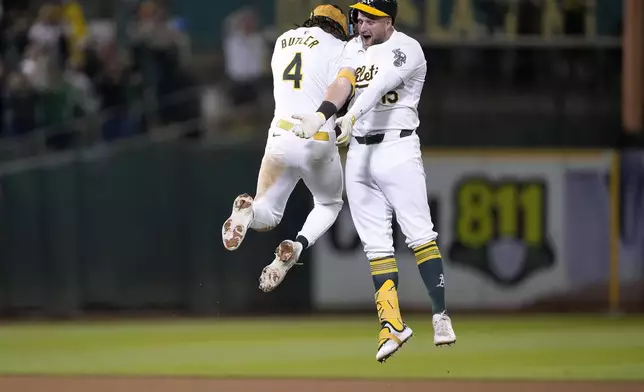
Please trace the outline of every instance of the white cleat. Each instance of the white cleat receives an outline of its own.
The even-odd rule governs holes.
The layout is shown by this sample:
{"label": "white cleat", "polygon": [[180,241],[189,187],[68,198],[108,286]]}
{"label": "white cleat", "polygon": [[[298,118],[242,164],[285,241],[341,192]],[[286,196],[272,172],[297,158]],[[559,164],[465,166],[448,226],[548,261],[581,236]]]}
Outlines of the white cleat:
{"label": "white cleat", "polygon": [[452,327],[451,318],[444,312],[433,315],[434,341],[435,346],[450,345],[456,342],[456,338],[455,333]]}
{"label": "white cleat", "polygon": [[[387,329],[391,337],[381,344],[377,352],[376,357],[377,361],[383,363],[401,348],[413,335],[413,331],[405,323],[402,331],[397,331],[389,322],[383,322],[382,329]],[[383,334],[381,329],[381,336]]]}
{"label": "white cleat", "polygon": [[259,279],[259,288],[265,292],[269,292],[273,290],[282,282],[290,268],[297,263],[303,248],[302,244],[298,242],[289,240],[285,240],[276,248],[274,261],[264,268]]}
{"label": "white cleat", "polygon": [[242,194],[237,197],[233,204],[232,213],[229,218],[225,221],[222,227],[222,238],[225,249],[232,251],[237,249],[241,244],[253,219],[253,198],[247,194]]}

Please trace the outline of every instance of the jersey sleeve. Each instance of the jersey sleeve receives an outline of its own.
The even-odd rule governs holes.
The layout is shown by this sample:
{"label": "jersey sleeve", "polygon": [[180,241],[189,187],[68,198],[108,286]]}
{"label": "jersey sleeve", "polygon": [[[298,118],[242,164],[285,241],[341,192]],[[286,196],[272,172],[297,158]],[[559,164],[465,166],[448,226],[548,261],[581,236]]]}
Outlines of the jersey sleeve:
{"label": "jersey sleeve", "polygon": [[354,104],[349,111],[354,117],[356,121],[376,106],[387,92],[396,88],[402,84],[406,83],[422,70],[426,62],[423,52],[419,45],[414,45],[415,41],[408,43],[403,43],[399,46],[393,46],[386,49],[384,47],[380,50],[367,52],[368,62],[378,64],[378,71],[369,85],[356,100]]}
{"label": "jersey sleeve", "polygon": [[382,97],[389,91],[392,90],[403,83],[403,79],[396,73],[390,70],[386,69],[378,72],[371,82],[370,82],[368,87],[364,89],[348,112],[353,116],[356,121],[363,116],[377,105]]}
{"label": "jersey sleeve", "polygon": [[379,62],[387,73],[395,73],[405,83],[411,79],[426,63],[425,57],[421,47],[415,42],[410,42],[392,49],[387,53],[380,54],[385,57]]}

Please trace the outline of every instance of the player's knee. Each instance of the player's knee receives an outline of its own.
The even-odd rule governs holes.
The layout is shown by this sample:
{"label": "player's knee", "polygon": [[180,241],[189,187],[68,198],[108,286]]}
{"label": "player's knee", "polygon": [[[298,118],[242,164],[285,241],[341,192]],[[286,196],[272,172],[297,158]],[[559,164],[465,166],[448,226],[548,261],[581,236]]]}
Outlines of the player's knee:
{"label": "player's knee", "polygon": [[337,216],[341,210],[344,204],[344,201],[340,198],[341,199],[337,199],[326,205],[336,214]]}
{"label": "player's knee", "polygon": [[321,207],[327,210],[332,214],[337,217],[337,216],[340,212],[342,209],[344,202],[341,198],[333,200],[324,203],[316,201],[315,204],[316,206]]}
{"label": "player's knee", "polygon": [[272,209],[265,203],[260,200],[253,205],[254,215],[253,223],[251,224],[251,228],[256,231],[268,231],[273,229],[278,226],[281,221],[283,214],[279,211]]}
{"label": "player's knee", "polygon": [[283,215],[275,212],[271,212],[270,214],[267,214],[267,219],[265,219],[265,226],[269,229],[271,229],[275,227],[280,224]]}
{"label": "player's knee", "polygon": [[261,220],[255,219],[251,225],[251,228],[256,231],[261,232],[269,231],[273,229],[278,226],[281,221],[282,217],[281,215],[273,214],[266,214]]}

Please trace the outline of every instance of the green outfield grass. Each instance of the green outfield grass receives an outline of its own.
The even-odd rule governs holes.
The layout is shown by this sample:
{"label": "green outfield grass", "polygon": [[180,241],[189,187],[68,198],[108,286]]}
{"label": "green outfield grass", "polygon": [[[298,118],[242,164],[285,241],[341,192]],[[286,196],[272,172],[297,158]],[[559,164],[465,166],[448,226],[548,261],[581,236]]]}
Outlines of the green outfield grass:
{"label": "green outfield grass", "polygon": [[274,319],[228,319],[65,323],[47,324],[15,324],[0,326],[0,374],[127,374],[256,377],[314,377],[492,379],[533,379],[644,380],[644,317],[630,317],[611,319],[601,316],[567,317],[468,317],[455,315],[453,319],[457,337],[456,346],[441,348],[433,347],[430,318],[408,318],[408,322],[415,332],[415,337],[384,365],[375,360],[378,327],[375,318]]}

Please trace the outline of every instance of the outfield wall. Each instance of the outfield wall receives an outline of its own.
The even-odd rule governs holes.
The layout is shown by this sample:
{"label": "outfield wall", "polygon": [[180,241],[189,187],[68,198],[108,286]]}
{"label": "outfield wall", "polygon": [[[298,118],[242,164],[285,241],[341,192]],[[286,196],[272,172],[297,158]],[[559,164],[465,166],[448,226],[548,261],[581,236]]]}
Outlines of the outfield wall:
{"label": "outfield wall", "polygon": [[[628,152],[619,156],[610,150],[582,151],[428,151],[424,153],[427,188],[434,222],[439,234],[438,242],[444,259],[448,304],[453,309],[483,310],[490,309],[517,310],[547,302],[553,309],[573,300],[585,304],[586,308],[615,306],[619,302],[640,302],[644,300],[644,292],[637,287],[644,278],[644,152]],[[368,264],[350,217],[349,208],[346,204],[340,218],[327,235],[319,241],[314,250],[313,298],[316,309],[356,309],[373,307],[373,290]],[[397,258],[400,274],[400,298],[405,307],[423,309],[431,305],[417,270],[413,254],[406,246],[404,237],[395,224]],[[617,193],[617,183],[611,183],[612,174],[621,172],[621,192]]]}
{"label": "outfield wall", "polygon": [[[304,185],[297,185],[279,227],[268,233],[251,232],[238,252],[225,251],[219,233],[236,194],[254,191],[263,149],[258,147],[213,147],[170,141],[51,154],[40,159],[0,164],[0,315],[40,314],[72,317],[90,311],[160,311],[212,315],[342,311],[371,311],[373,290],[367,263],[351,221],[347,204],[332,229],[301,259],[303,265],[293,268],[279,289],[267,295],[258,289],[257,279],[281,240],[295,237],[313,203]],[[427,187],[444,261],[450,309],[485,311],[490,309],[516,311],[541,306],[537,310],[602,311],[611,305],[644,311],[644,291],[639,287],[644,280],[644,151],[616,154],[609,150],[564,152],[493,150],[426,150],[425,157]],[[401,277],[400,297],[405,309],[427,309],[430,305],[410,251],[396,227],[396,248]]]}

